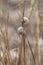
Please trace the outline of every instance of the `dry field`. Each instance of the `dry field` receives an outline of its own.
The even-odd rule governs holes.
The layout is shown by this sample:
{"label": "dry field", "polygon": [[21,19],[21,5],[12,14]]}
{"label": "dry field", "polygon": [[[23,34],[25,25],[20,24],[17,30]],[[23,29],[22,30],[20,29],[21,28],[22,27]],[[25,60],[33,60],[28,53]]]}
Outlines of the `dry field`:
{"label": "dry field", "polygon": [[[0,52],[1,50],[1,44],[3,49],[3,51],[4,49],[6,54],[5,46],[6,44],[6,49],[8,47],[7,44],[7,42],[9,46],[8,50],[9,48],[10,55],[12,59],[12,64],[11,65],[21,65],[21,64],[18,64],[19,54],[20,48],[21,48],[22,40],[21,42],[22,39],[20,35],[18,34],[17,29],[18,27],[22,25],[23,17],[23,11],[24,3],[23,2],[25,1],[21,0],[7,0],[7,4],[6,2],[3,1],[5,0],[0,0],[0,32],[2,28],[2,31],[4,35],[2,35],[2,40],[0,35]],[[25,53],[26,55],[26,62],[28,63],[24,64],[24,59],[23,55],[24,51],[22,50],[22,56],[21,61],[22,61],[22,65],[35,65],[35,64],[38,65],[43,65],[43,0],[36,0],[36,4],[34,8],[34,11],[33,11],[28,25],[26,26],[25,27],[26,35],[27,35],[25,47],[26,51]],[[31,0],[26,0],[24,14],[25,17],[29,17],[30,13],[29,10],[31,2]],[[29,47],[28,46],[27,37],[28,39],[28,40],[31,46],[35,59],[35,62],[37,63],[34,64],[33,60],[31,52]],[[35,43],[39,43],[38,44],[38,51],[37,48],[35,47]],[[7,32],[4,31],[6,31],[5,28],[6,30],[6,26],[7,24]],[[38,41],[39,42],[35,42],[37,41],[37,39],[35,39],[38,37]],[[9,65],[11,64],[2,64],[5,65]],[[3,36],[5,35],[5,37],[3,40]],[[7,33],[8,31],[8,36],[7,38]],[[0,55],[0,59],[1,61],[1,57]],[[35,37],[35,35],[36,33],[36,38]],[[39,27],[40,24],[41,27]],[[11,62],[9,61],[8,61],[9,63]],[[1,35],[1,31],[0,33]],[[0,63],[2,65],[1,62]],[[23,46],[22,48],[23,49]]]}

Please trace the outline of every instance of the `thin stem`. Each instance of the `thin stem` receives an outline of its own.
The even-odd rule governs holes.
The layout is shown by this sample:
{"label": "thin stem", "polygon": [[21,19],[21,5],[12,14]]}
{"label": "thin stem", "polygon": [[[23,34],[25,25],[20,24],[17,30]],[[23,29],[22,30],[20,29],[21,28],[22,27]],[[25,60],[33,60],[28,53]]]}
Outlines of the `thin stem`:
{"label": "thin stem", "polygon": [[[24,58],[24,65],[26,65],[26,60],[25,51],[26,53],[25,48],[25,34],[22,35],[23,42],[23,46]],[[24,16],[25,8],[25,4],[26,0],[24,0],[24,5],[23,10],[23,14],[22,18],[23,16],[23,22],[24,20]],[[24,29],[24,25],[22,21],[22,26]]]}
{"label": "thin stem", "polygon": [[18,65],[22,64],[21,63],[21,59],[22,53],[22,45],[21,43],[20,53],[19,54]]}
{"label": "thin stem", "polygon": [[[4,56],[3,52],[3,49],[1,44],[2,36],[2,31],[1,33],[2,30],[0,26],[0,60],[2,63],[4,65],[4,57],[3,57]],[[2,51],[3,56],[2,55],[1,57],[1,53]]]}
{"label": "thin stem", "polygon": [[28,40],[28,44],[30,48],[30,49],[34,62],[35,65],[36,65],[35,59],[31,46]]}
{"label": "thin stem", "polygon": [[31,5],[29,11],[30,14],[28,18],[30,19],[35,6],[36,2],[36,0],[31,0]]}
{"label": "thin stem", "polygon": [[[24,57],[24,65],[26,65],[25,56],[25,40],[24,35],[22,35],[23,45]],[[22,44],[21,46],[19,58],[19,62],[18,65],[22,64],[21,63],[21,59],[22,49]],[[24,0],[23,10],[23,14],[22,18],[23,16],[23,22],[24,20],[24,16],[25,4],[25,0]],[[22,26],[24,26],[23,23],[22,21]]]}
{"label": "thin stem", "polygon": [[25,51],[26,53],[25,48],[25,34],[22,35],[23,43],[22,42],[23,46],[24,58],[24,65],[26,65],[26,60]]}
{"label": "thin stem", "polygon": [[[10,51],[9,47],[9,43],[8,34],[8,28],[7,30],[8,26],[6,24],[5,27],[5,34],[4,39],[5,45],[5,65],[7,65],[6,63],[8,63],[10,65],[11,65],[10,59],[11,60],[10,56],[10,52],[8,51]],[[8,15],[8,17],[9,17],[9,16]],[[7,21],[8,23],[8,20]],[[7,54],[7,55],[6,56],[6,54]]]}

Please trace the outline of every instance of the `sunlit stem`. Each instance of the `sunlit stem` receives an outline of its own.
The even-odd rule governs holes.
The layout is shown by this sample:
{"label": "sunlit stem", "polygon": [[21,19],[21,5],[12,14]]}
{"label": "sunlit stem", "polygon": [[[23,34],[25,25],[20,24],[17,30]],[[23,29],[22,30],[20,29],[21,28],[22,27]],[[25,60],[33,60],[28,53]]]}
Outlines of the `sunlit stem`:
{"label": "sunlit stem", "polygon": [[4,56],[3,58],[4,54],[3,56],[3,50],[1,42],[2,40],[2,31],[1,33],[2,30],[0,26],[0,60],[3,65],[4,65]]}
{"label": "sunlit stem", "polygon": [[[8,28],[6,24],[5,26],[5,34],[4,38],[5,46],[5,64],[7,65],[7,63],[10,65],[11,65],[10,61],[11,59],[10,60],[11,56],[10,58],[10,52],[8,51],[10,51],[9,47],[9,43],[8,32]],[[8,15],[8,17],[9,17],[9,16]],[[7,21],[8,23],[8,20]]]}
{"label": "sunlit stem", "polygon": [[36,42],[35,47],[35,51],[34,52],[37,57],[36,56],[36,60],[37,60],[39,65],[41,65],[41,60],[40,51],[40,47],[38,42],[39,38],[39,24],[40,20],[39,19],[38,12],[37,10],[36,14],[37,26],[37,31],[35,33],[35,40]]}

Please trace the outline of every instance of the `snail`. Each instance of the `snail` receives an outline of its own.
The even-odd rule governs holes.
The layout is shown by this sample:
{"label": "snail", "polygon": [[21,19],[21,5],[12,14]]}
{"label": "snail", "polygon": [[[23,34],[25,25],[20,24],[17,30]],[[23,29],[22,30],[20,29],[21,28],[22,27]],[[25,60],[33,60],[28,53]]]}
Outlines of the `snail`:
{"label": "snail", "polygon": [[21,35],[25,32],[23,27],[22,26],[17,29],[17,30],[20,35]]}
{"label": "snail", "polygon": [[24,22],[23,20],[24,25],[30,24],[29,23],[29,19],[26,17],[24,17]]}

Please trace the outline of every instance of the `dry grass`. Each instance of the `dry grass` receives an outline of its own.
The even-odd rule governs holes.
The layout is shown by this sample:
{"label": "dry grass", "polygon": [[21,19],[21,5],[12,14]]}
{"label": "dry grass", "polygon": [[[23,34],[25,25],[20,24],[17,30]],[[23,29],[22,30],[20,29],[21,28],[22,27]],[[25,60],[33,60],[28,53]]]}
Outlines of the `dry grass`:
{"label": "dry grass", "polygon": [[[3,55],[5,57],[1,57],[1,54],[0,56],[0,60],[3,64],[4,65],[12,65],[11,59],[12,61],[10,54],[9,43],[8,32],[8,28],[6,24],[5,26],[5,34],[3,35],[4,37],[4,41],[5,47]],[[41,64],[40,60],[41,62],[40,58],[41,60],[39,52],[40,52],[40,50],[38,44],[38,39],[39,37],[38,32],[37,30],[35,34],[35,38],[36,44],[34,50],[34,52],[35,53],[33,54],[31,46],[28,41],[28,44],[30,48],[30,50],[32,54],[32,65],[36,65],[35,61],[35,57],[34,59],[35,56],[33,55],[36,54],[34,55],[37,55],[38,64],[41,65]],[[25,48],[26,50],[25,45],[26,35],[24,33],[22,36],[22,41],[19,55],[18,64],[18,65],[22,65],[21,56],[22,58],[22,49],[23,47],[23,51],[24,61],[24,65],[26,65],[27,61],[26,63],[26,56],[25,52],[26,54]],[[36,0],[32,0],[31,5],[29,10],[30,14],[28,18],[29,18],[30,21],[31,16],[36,4]],[[23,14],[22,19],[24,16],[25,6],[25,2],[27,1],[24,0],[24,2],[23,7],[24,5],[23,10]],[[3,50],[1,44],[1,34],[0,35],[0,49],[3,53]],[[21,23],[23,28],[25,28],[23,22]],[[6,5],[7,0],[4,0],[4,1]],[[9,19],[9,15],[8,13],[8,18],[7,23]],[[3,32],[1,31],[0,31],[0,33]],[[14,65],[16,63],[12,64]],[[24,20],[23,19],[23,21],[24,21]],[[1,30],[1,27],[0,29]]]}

